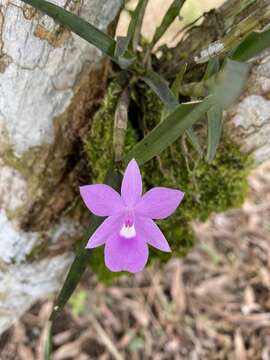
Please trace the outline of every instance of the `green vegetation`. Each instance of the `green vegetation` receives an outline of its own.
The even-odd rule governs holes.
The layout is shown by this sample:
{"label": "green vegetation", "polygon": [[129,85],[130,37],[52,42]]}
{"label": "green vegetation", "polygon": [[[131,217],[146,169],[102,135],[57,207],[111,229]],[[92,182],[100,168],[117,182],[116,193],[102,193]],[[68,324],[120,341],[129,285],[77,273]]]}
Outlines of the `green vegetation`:
{"label": "green vegetation", "polygon": [[[194,243],[194,236],[189,222],[196,219],[205,221],[212,212],[222,212],[228,209],[238,207],[243,203],[247,192],[247,176],[250,170],[252,162],[250,156],[242,154],[238,146],[231,141],[225,133],[222,139],[214,160],[209,164],[195,152],[185,137],[176,142],[157,157],[146,163],[141,169],[144,182],[144,190],[157,186],[166,186],[180,189],[185,192],[185,199],[173,216],[166,220],[160,221],[159,225],[171,245],[172,253],[168,254],[151,249],[151,260],[167,261],[171,256],[185,256]],[[95,170],[94,181],[99,181],[103,178],[111,158],[111,153],[106,149],[111,149],[114,115],[114,111],[120,91],[119,85],[112,82],[109,87],[102,106],[94,118],[90,132],[85,144],[85,148],[89,161],[90,168]],[[132,99],[129,116],[130,122],[126,140],[126,150],[160,122],[163,107],[160,100],[148,87],[141,83],[137,84],[130,89]],[[103,248],[96,248],[91,259],[91,266],[101,281],[109,283],[120,274],[111,273],[104,265],[103,254]]]}

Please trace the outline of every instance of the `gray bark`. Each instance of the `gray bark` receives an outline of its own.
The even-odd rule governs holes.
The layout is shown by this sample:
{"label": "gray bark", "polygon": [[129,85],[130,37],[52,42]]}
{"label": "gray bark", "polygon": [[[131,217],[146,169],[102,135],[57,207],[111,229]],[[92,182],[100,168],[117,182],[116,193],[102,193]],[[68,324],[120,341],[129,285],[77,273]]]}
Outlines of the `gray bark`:
{"label": "gray bark", "polygon": [[[38,299],[59,289],[63,277],[74,255],[62,251],[61,255],[44,257],[40,260],[29,260],[30,255],[37,251],[44,241],[55,247],[59,241],[67,241],[80,232],[80,222],[67,216],[62,216],[60,221],[51,228],[45,224],[36,226],[35,230],[26,231],[26,219],[37,213],[41,213],[46,206],[44,199],[54,195],[55,203],[60,196],[62,183],[60,179],[63,173],[67,144],[62,138],[69,135],[67,130],[75,124],[68,122],[81,115],[78,109],[78,104],[87,97],[82,90],[87,89],[86,83],[95,79],[96,84],[104,82],[102,73],[105,71],[100,52],[83,40],[58,26],[49,18],[18,1],[0,0],[0,333],[4,331],[7,327]],[[57,4],[69,8],[100,28],[106,30],[117,14],[121,5],[122,0],[86,0],[82,2],[67,2],[63,0],[56,0]],[[50,178],[53,183],[51,187],[59,185],[59,189],[55,189],[56,194],[47,191],[44,182],[44,177]],[[42,205],[39,209],[36,198],[40,200]],[[71,118],[64,116],[73,112]],[[52,178],[58,178],[57,182]]]}
{"label": "gray bark", "polygon": [[253,153],[255,164],[259,164],[270,159],[270,81],[270,51],[268,50],[255,61],[244,93],[241,97],[239,102],[228,111],[227,121],[226,125],[233,140],[239,144],[243,152],[248,153]]}

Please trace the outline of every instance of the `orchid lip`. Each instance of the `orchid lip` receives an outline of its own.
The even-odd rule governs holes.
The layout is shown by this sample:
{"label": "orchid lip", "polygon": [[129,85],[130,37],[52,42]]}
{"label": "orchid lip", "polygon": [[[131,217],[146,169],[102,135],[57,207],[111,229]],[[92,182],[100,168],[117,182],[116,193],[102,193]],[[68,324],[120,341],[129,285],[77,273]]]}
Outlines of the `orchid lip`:
{"label": "orchid lip", "polygon": [[134,224],[130,225],[132,226],[124,224],[121,229],[120,231],[120,235],[125,238],[127,239],[134,238],[136,236],[136,232]]}

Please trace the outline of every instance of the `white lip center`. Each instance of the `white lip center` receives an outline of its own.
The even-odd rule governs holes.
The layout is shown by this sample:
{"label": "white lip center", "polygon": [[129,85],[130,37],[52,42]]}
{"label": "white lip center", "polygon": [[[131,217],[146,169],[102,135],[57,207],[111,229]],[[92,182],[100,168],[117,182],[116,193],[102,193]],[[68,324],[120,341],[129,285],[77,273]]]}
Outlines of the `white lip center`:
{"label": "white lip center", "polygon": [[132,238],[136,236],[136,231],[134,225],[130,226],[127,226],[124,224],[120,232],[120,235],[125,238],[130,239],[128,238]]}

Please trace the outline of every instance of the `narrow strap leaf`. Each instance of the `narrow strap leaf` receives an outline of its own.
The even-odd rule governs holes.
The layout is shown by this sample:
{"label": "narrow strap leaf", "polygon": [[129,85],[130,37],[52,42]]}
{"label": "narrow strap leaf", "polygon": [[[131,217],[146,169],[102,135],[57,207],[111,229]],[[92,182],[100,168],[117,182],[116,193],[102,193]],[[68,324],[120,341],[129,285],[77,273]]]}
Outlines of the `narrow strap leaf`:
{"label": "narrow strap leaf", "polygon": [[147,70],[143,76],[141,77],[142,79],[148,86],[152,88],[152,89],[163,102],[165,106],[166,106],[170,109],[173,109],[180,104],[170,89],[166,81],[157,73],[151,70]]}
{"label": "narrow strap leaf", "polygon": [[181,68],[176,77],[172,85],[171,89],[174,95],[178,98],[180,92],[180,88],[183,82],[183,78],[186,72],[187,66],[186,62]]}
{"label": "narrow strap leaf", "polygon": [[128,29],[128,34],[127,34],[129,49],[131,51],[136,52],[137,47],[139,42],[139,38],[141,33],[141,30],[143,19],[148,1],[149,0],[139,0],[139,1],[135,9],[132,13],[131,20]]}
{"label": "narrow strap leaf", "polygon": [[54,320],[57,316],[62,310],[74,291],[88,265],[91,255],[92,251],[88,249],[85,249],[86,244],[90,237],[98,227],[102,223],[103,219],[92,215],[91,217],[89,229],[88,228],[83,237],[83,240],[78,250],[77,250],[75,258],[67,275],[66,279],[62,288],[55,302],[52,313],[49,320]]}
{"label": "narrow strap leaf", "polygon": [[207,65],[207,66],[203,79],[203,81],[206,81],[211,77],[216,74],[219,70],[219,61],[218,57],[217,57],[210,59]]}
{"label": "narrow strap leaf", "polygon": [[129,38],[126,36],[118,36],[116,39],[116,43],[114,55],[117,58],[121,57],[126,51],[128,47],[129,42]]}
{"label": "narrow strap leaf", "polygon": [[[62,288],[54,304],[53,310],[49,320],[54,320],[57,316],[62,310],[74,291],[78,284],[83,274],[86,269],[90,259],[92,251],[88,249],[84,249],[90,237],[98,227],[102,223],[104,219],[93,215],[91,217],[89,229],[86,231],[82,241],[78,249],[74,260],[70,268]],[[111,186],[117,190],[121,189],[120,188],[121,180],[121,176],[119,172],[115,171],[109,171],[105,181],[105,183]]]}
{"label": "narrow strap leaf", "polygon": [[200,144],[198,137],[194,131],[192,127],[191,127],[187,129],[186,132],[192,145],[197,152],[202,158],[203,152],[203,151]]}
{"label": "narrow strap leaf", "polygon": [[[186,71],[187,65],[188,64],[184,64],[181,68],[174,81],[172,85],[171,89],[174,95],[178,98],[183,80],[184,75]],[[202,156],[203,152],[198,138],[192,127],[186,130],[186,131],[191,143],[200,156]],[[164,117],[168,115],[168,111],[167,113],[165,109],[164,113]]]}
{"label": "narrow strap leaf", "polygon": [[210,162],[214,159],[216,152],[220,139],[222,131],[223,119],[223,110],[218,106],[212,106],[207,113],[208,121],[208,145],[206,159],[209,163]]}
{"label": "narrow strap leaf", "polygon": [[[171,91],[177,100],[177,104],[175,105],[176,107],[179,103],[178,104],[178,99],[180,91],[180,88],[182,84],[184,74],[185,74],[187,66],[187,64],[184,64],[181,68],[174,81],[171,87]],[[163,119],[167,117],[172,109],[172,105],[169,109],[168,106],[164,106],[163,111],[162,109],[161,121],[163,121]]]}
{"label": "narrow strap leaf", "polygon": [[46,326],[47,328],[47,332],[44,346],[43,353],[43,360],[51,360],[52,346],[52,340],[51,327],[52,325],[50,321]]}
{"label": "narrow strap leaf", "polygon": [[175,19],[179,14],[181,9],[185,2],[185,0],[174,0],[167,11],[159,27],[157,28],[150,46],[151,50],[154,46],[164,34]]}
{"label": "narrow strap leaf", "polygon": [[64,26],[95,46],[99,49],[105,54],[111,58],[114,59],[115,48],[116,42],[108,35],[89,23],[78,16],[56,5],[51,3],[44,0],[21,0],[24,2],[38,9],[54,19],[58,23]]}
{"label": "narrow strap leaf", "polygon": [[128,69],[131,65],[135,63],[137,57],[127,50],[128,49],[129,39],[126,35],[126,37],[120,37],[122,36],[118,37],[117,37],[114,55],[119,66],[123,69]]}
{"label": "narrow strap leaf", "polygon": [[270,47],[270,29],[267,30],[263,32],[253,32],[245,38],[241,44],[237,47],[232,56],[232,59],[238,61],[247,61],[261,53],[264,50]]}
{"label": "narrow strap leaf", "polygon": [[223,69],[218,73],[215,83],[211,87],[211,94],[213,95],[215,104],[221,108],[225,109],[234,103],[241,93],[245,85],[248,75],[250,67],[248,64],[243,63],[231,60],[227,60],[225,65]]}
{"label": "narrow strap leaf", "polygon": [[[166,117],[170,115],[171,111],[172,111],[179,105],[178,98],[178,87],[184,74],[185,68],[183,66],[183,73],[179,72],[179,78],[176,78],[174,84],[174,89],[170,89],[164,79],[154,72],[150,70],[147,71],[145,75],[142,79],[146,82],[159,97],[163,102],[165,106],[163,111],[162,118],[162,123]],[[200,146],[199,141],[195,133],[192,128],[187,129],[190,140],[194,147],[201,156],[202,150]]]}
{"label": "narrow strap leaf", "polygon": [[135,158],[141,165],[160,153],[175,141],[189,128],[205,113],[208,111],[211,106],[211,98],[206,98],[203,102],[189,103],[179,105],[159,124],[142,140],[128,153],[124,159],[126,162],[133,158]]}
{"label": "narrow strap leaf", "polygon": [[208,112],[208,145],[206,158],[209,162],[214,159],[221,135],[223,122],[223,110],[232,105],[242,92],[245,85],[249,70],[249,65],[231,60],[228,60],[223,68],[216,77],[215,81],[212,81],[210,87],[214,105]]}

